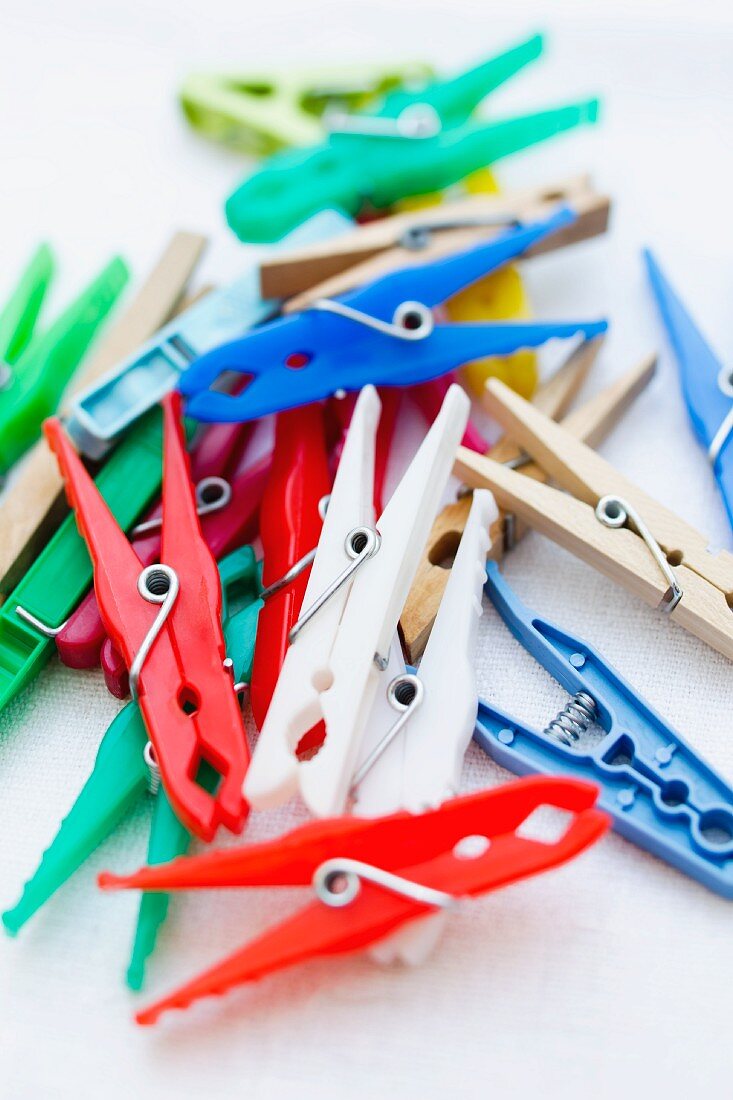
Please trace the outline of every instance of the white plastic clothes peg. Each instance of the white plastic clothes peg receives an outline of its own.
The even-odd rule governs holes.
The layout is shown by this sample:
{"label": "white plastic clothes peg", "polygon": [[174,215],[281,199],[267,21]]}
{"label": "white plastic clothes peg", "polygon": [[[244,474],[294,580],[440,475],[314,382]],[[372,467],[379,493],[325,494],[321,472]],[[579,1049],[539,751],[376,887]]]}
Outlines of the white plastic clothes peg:
{"label": "white plastic clothes peg", "polygon": [[[453,457],[468,420],[469,399],[456,384],[448,389],[440,412],[374,528],[372,520],[375,442],[380,404],[375,389],[368,385],[360,393],[342,454],[299,619],[291,633],[291,643],[244,784],[244,795],[256,810],[277,806],[298,792],[314,816],[325,817],[344,812],[364,731],[377,693],[387,688],[390,646],[433,519],[452,468]],[[299,760],[294,751],[302,736],[322,718],[327,732],[321,749],[309,760]]]}
{"label": "white plastic clothes peg", "polygon": [[[463,758],[474,731],[478,702],[474,661],[490,527],[499,514],[492,493],[477,490],[428,643],[416,676],[407,673],[403,659],[399,670],[393,646],[389,683],[384,694],[375,700],[356,771],[353,811],[358,816],[378,816],[404,809],[416,813],[435,808],[458,791]],[[381,963],[399,960],[413,965],[422,962],[435,946],[447,914],[437,913],[412,923],[372,948],[370,955]],[[402,702],[405,723],[380,752],[394,729],[400,705],[400,684],[414,687],[411,703],[409,689]]]}

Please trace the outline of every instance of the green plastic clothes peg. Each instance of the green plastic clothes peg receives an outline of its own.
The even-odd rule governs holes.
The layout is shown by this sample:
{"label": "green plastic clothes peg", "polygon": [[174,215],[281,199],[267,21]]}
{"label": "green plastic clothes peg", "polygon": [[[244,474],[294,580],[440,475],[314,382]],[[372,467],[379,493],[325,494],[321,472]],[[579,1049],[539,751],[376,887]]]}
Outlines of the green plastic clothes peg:
{"label": "green plastic clothes peg", "polygon": [[[0,712],[41,670],[55,650],[54,637],[92,583],[93,569],[84,541],[79,535],[73,515],[69,515],[0,608]],[[119,524],[126,529],[131,527],[159,490],[162,478],[162,423],[160,411],[154,410],[134,426],[112,454],[96,478],[96,483]]]}
{"label": "green plastic clothes peg", "polygon": [[321,117],[328,109],[362,110],[377,98],[402,85],[422,84],[432,76],[432,68],[421,62],[409,62],[404,64],[383,65],[361,64],[263,72],[231,73],[196,73],[187,78],[179,94],[180,105],[190,124],[206,137],[249,153],[268,155],[283,148],[316,144],[325,137]]}
{"label": "green plastic clothes peg", "polygon": [[0,353],[6,361],[0,368],[0,473],[5,472],[38,437],[41,421],[54,411],[66,386],[128,280],[128,270],[122,258],[115,257],[82,293],[44,333],[34,336],[33,329],[53,274],[53,258],[47,246],[40,246],[0,318]]}
{"label": "green plastic clothes peg", "polygon": [[334,208],[350,215],[358,214],[366,202],[377,208],[385,208],[406,197],[439,191],[499,159],[583,123],[594,123],[599,107],[596,99],[495,122],[468,120],[476,107],[488,94],[541,53],[542,39],[537,36],[453,79],[432,82],[419,92],[397,91],[388,95],[377,112],[326,117],[331,133],[324,144],[276,154],[239,186],[226,202],[226,216],[231,227],[242,240],[260,243],[273,242],[321,209]]}
{"label": "green plastic clothes peg", "polygon": [[[147,855],[148,864],[167,862],[189,850],[190,834],[177,819],[164,792],[148,744],[148,736],[137,705],[131,702],[114,718],[101,743],[94,768],[31,879],[27,883],[17,904],[1,916],[7,932],[15,935],[34,913],[61,887],[116,826],[147,789],[156,794]],[[262,604],[260,570],[252,547],[246,546],[232,553],[219,564],[223,601],[222,614],[228,655],[235,681],[248,680],[251,670],[258,614]],[[142,896],[127,979],[131,988],[142,988],[146,961],[154,947],[159,927],[166,918],[168,895],[160,893]],[[198,782],[213,788],[218,778],[215,770],[204,764]]]}
{"label": "green plastic clothes peg", "polygon": [[53,254],[49,246],[45,243],[40,245],[23,272],[10,298],[0,313],[0,359],[4,365],[0,369],[4,378],[9,376],[8,367],[14,364],[30,343],[36,322],[53,277],[55,264]]}

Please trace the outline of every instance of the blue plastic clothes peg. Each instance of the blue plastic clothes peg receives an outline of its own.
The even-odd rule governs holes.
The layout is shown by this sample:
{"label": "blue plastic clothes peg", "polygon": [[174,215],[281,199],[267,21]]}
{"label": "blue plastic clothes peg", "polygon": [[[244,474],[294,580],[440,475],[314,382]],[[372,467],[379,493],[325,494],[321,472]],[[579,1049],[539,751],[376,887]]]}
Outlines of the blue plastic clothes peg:
{"label": "blue plastic clothes peg", "polygon": [[[406,386],[434,379],[465,363],[487,355],[504,355],[526,347],[537,347],[553,337],[569,337],[581,333],[589,339],[607,330],[607,322],[521,323],[477,323],[447,324],[437,322],[431,310],[463,288],[520,255],[534,243],[574,221],[574,214],[563,208],[546,219],[509,230],[464,252],[430,263],[394,271],[338,298],[316,300],[304,311],[274,321],[246,334],[242,339],[210,351],[191,365],[178,386],[187,399],[186,414],[203,421],[243,421],[317,401],[341,391],[357,391],[367,384]],[[231,371],[253,377],[245,389],[236,396],[209,390],[222,373]]]}
{"label": "blue plastic clothes peg", "polygon": [[[494,562],[488,562],[485,591],[513,635],[573,697],[543,732],[530,728],[487,702],[480,702],[474,740],[505,768],[519,775],[542,773],[587,780],[601,787],[599,805],[612,816],[615,830],[727,899],[733,899],[733,789],[657,714],[593,647],[532,612],[516,596]],[[582,738],[595,723],[606,735],[587,744]]]}
{"label": "blue plastic clothes peg", "polygon": [[649,278],[668,336],[677,360],[683,393],[695,432],[706,450],[722,495],[730,524],[733,529],[733,368],[724,366],[717,357],[663,273],[651,251],[645,249],[644,254]]}

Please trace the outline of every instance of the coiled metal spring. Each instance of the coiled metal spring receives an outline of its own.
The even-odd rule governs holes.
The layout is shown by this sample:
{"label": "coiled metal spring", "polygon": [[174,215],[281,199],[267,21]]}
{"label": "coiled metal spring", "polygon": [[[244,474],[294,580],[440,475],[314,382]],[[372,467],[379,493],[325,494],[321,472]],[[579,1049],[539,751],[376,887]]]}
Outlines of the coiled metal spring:
{"label": "coiled metal spring", "polygon": [[596,719],[597,711],[595,700],[587,693],[582,691],[575,694],[568,703],[545,728],[544,733],[552,737],[568,747],[573,747],[580,737]]}

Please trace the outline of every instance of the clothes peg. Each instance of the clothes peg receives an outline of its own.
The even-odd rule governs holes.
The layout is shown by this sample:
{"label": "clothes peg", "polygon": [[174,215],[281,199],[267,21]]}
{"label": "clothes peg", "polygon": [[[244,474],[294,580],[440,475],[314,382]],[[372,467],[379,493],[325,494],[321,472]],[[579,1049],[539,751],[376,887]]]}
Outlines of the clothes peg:
{"label": "clothes peg", "polygon": [[724,502],[729,522],[733,528],[733,449],[730,445],[733,434],[733,370],[725,366],[716,355],[664,275],[651,252],[646,249],[644,253],[650,283],[677,361],[684,398],[695,433],[706,450]]}
{"label": "clothes peg", "polygon": [[[568,337],[581,332],[589,338],[606,330],[606,322],[443,324],[434,320],[432,310],[463,287],[522,254],[533,242],[569,223],[574,215],[563,210],[536,224],[506,231],[497,238],[447,259],[391,274],[341,298],[317,301],[306,312],[271,322],[234,343],[216,349],[198,359],[181,378],[179,388],[188,399],[187,412],[196,419],[222,421],[245,420],[320,400],[340,391],[352,392],[367,384],[405,386],[434,379],[471,360],[487,354],[505,354],[519,347],[536,347],[553,337]],[[238,396],[209,390],[223,372],[233,371],[253,378]]]}
{"label": "clothes peg", "polygon": [[27,348],[32,339],[36,323],[54,274],[55,263],[53,253],[46,243],[40,245],[29,261],[10,297],[0,312],[0,358],[3,368],[0,384],[5,383],[7,367],[12,366]]}
{"label": "clothes peg", "polygon": [[[145,280],[130,299],[113,317],[70,382],[68,398],[97,379],[148,338],[169,319],[183,300],[187,284],[205,246],[205,239],[197,234],[180,231],[175,233]],[[57,529],[65,514],[63,486],[55,459],[42,436],[30,449],[0,499],[0,530],[4,531],[0,544],[0,594],[7,596],[35,561]],[[66,401],[62,399],[61,416],[66,415]]]}
{"label": "clothes peg", "polygon": [[[278,305],[277,301],[262,300],[259,295],[256,262],[251,257],[241,276],[228,287],[212,291],[156,334],[154,338],[122,362],[113,372],[78,395],[72,404],[67,422],[67,429],[78,450],[91,458],[100,458],[131,423],[161,400],[163,396],[176,386],[182,373],[198,356],[226,340],[239,336],[275,313]],[[352,224],[334,211],[329,211],[302,228],[291,240],[303,242],[333,237]]]}
{"label": "clothes peg", "polygon": [[[633,400],[642,392],[653,376],[656,366],[656,356],[648,356],[575,411],[568,410],[597,356],[602,338],[583,343],[571,353],[563,366],[535,394],[534,405],[552,419],[560,419],[566,431],[593,447],[605,437]],[[400,630],[408,660],[415,664],[425,647],[450,572],[446,565],[451,559],[460,540],[470,509],[470,494],[463,494],[456,502],[446,506],[435,520],[400,620]],[[508,435],[498,440],[489,453],[493,461],[540,481],[548,480],[545,471],[529,459]],[[502,511],[492,529],[489,556],[497,561],[522,538],[526,528],[515,514]]]}
{"label": "clothes peg", "polygon": [[250,698],[255,725],[262,728],[288,646],[288,636],[300,613],[314,550],[320,535],[323,511],[330,489],[330,479],[321,406],[313,405],[279,414],[276,421],[273,459],[264,491],[260,513],[260,531],[264,561],[263,569],[264,601],[255,649]]}
{"label": "clothes peg", "polygon": [[[259,504],[269,463],[265,459],[237,477],[234,472],[246,447],[250,432],[240,433],[229,426],[211,427],[191,453],[191,470],[196,489],[197,507],[205,540],[215,558],[219,560],[244,541],[255,537]],[[128,694],[127,672],[124,662],[112,645],[105,644],[106,635],[95,593],[91,590],[69,618],[55,639],[60,658],[68,667],[87,668],[99,665],[101,656],[108,688],[116,697],[123,698]],[[160,507],[156,506],[133,530],[131,544],[142,566],[147,567],[160,559]]]}
{"label": "clothes peg", "polygon": [[[316,900],[194,980],[136,1015],[138,1024],[153,1024],[166,1009],[183,1008],[203,997],[218,994],[312,958],[358,952],[437,909],[453,910],[461,898],[482,894],[564,863],[596,842],[608,830],[609,817],[593,807],[598,790],[591,785],[568,779],[532,777],[492,790],[461,796],[419,816],[401,813],[370,820],[349,817],[309,823],[273,841],[236,849],[214,851],[127,876],[101,875],[98,883],[104,888],[181,889],[229,886],[312,885]],[[521,825],[539,805],[551,805],[570,812],[574,817],[563,837],[550,844],[517,835]]]}
{"label": "clothes peg", "polygon": [[[404,401],[410,393],[414,396],[419,387],[415,387],[405,390],[394,387],[382,387],[378,392],[381,405],[381,413],[377,430],[374,469],[374,513],[380,516],[384,508],[386,479],[391,451],[398,419]],[[335,475],[345,443],[358,395],[351,393],[332,398],[329,403],[329,407],[335,410],[341,429],[339,440],[331,452],[332,481]]]}
{"label": "clothes peg", "polygon": [[561,206],[572,210],[576,220],[554,233],[535,242],[523,255],[533,256],[602,234],[608,227],[610,200],[595,191],[586,176],[536,188],[493,194],[470,195],[435,206],[393,214],[353,228],[332,241],[294,249],[285,247],[263,258],[260,268],[260,288],[262,296],[285,298],[284,312],[296,312],[318,297],[333,297],[418,261],[433,261],[493,238],[509,225],[530,223],[546,218]]}
{"label": "clothes peg", "polygon": [[[365,733],[359,764],[352,780],[353,812],[359,816],[375,817],[402,809],[415,813],[433,809],[458,792],[463,759],[474,729],[478,702],[474,668],[474,659],[489,528],[498,515],[492,494],[479,490],[473,497],[471,510],[429,642],[417,673],[406,668],[397,640],[394,644],[384,699],[376,698]],[[403,961],[414,964],[424,961],[437,942],[445,921],[440,914],[396,933],[371,950],[379,962]]]}
{"label": "clothes peg", "polygon": [[[381,412],[376,438],[374,484],[374,509],[376,514],[381,515],[385,502],[384,491],[397,420],[405,403],[413,403],[429,427],[438,415],[447,391],[456,380],[454,371],[447,375],[429,382],[402,389],[394,387],[381,387],[378,391],[381,404]],[[331,466],[336,470],[356,402],[356,394],[350,394],[332,400],[333,407],[338,409],[342,432],[342,438],[331,453]],[[462,441],[463,445],[483,453],[487,450],[488,444],[474,424],[469,419]]]}
{"label": "clothes peg", "polygon": [[[225,649],[221,626],[221,592],[216,564],[202,537],[180,421],[180,397],[171,394],[164,400],[164,465],[162,498],[161,563],[141,570],[140,563],[57,420],[48,421],[44,429],[64,475],[69,499],[94,564],[95,589],[107,632],[121,652],[130,671],[131,693],[138,701],[169,798],[180,820],[201,839],[210,840],[221,823],[236,832],[241,831],[247,811],[240,792],[248,761],[248,750],[241,714],[231,679],[224,665]],[[196,784],[196,772],[204,760],[222,777],[215,796]]]}
{"label": "clothes peg", "polygon": [[[289,644],[245,784],[245,796],[256,809],[280,804],[299,790],[308,808],[318,817],[340,812],[345,805],[364,730],[377,692],[386,686],[384,673],[398,620],[432,518],[448,477],[453,455],[468,418],[469,400],[459,386],[450,388],[441,411],[375,527],[373,517],[374,453],[380,402],[373,387],[366,386],[358,399],[330,498],[298,621],[290,631]],[[321,719],[325,725],[325,739],[317,754],[304,761],[295,755],[300,739]]]}
{"label": "clothes peg", "polygon": [[[492,561],[487,564],[485,591],[511,632],[572,697],[569,702],[542,732],[523,724],[487,702],[481,701],[474,739],[502,766],[521,775],[547,772],[597,784],[600,790],[599,805],[611,815],[614,830],[728,899],[733,899],[733,790],[589,643],[577,638],[525,607]],[[588,738],[590,726],[599,729],[601,740]]]}
{"label": "clothes peg", "polygon": [[481,100],[537,56],[542,48],[537,36],[451,80],[435,82],[416,92],[396,91],[387,96],[376,112],[326,117],[329,134],[326,143],[275,155],[242,183],[225,204],[228,223],[241,240],[263,243],[277,240],[315,212],[332,207],[356,216],[367,202],[374,208],[385,208],[406,197],[442,190],[475,171],[503,157],[583,123],[596,122],[598,100],[583,101],[563,107],[491,123],[468,120]]}
{"label": "clothes peg", "polygon": [[401,65],[383,66],[365,63],[298,70],[284,69],[272,72],[218,73],[197,73],[187,77],[179,94],[180,105],[189,123],[206,137],[255,155],[266,155],[285,147],[310,145],[322,141],[324,134],[321,116],[330,109],[361,110],[371,102],[403,84],[423,83],[433,75],[429,65],[417,62],[409,62]]}
{"label": "clothes peg", "polygon": [[473,487],[491,487],[500,505],[517,513],[525,521],[619,583],[729,658],[733,658],[733,618],[730,603],[733,586],[733,554],[712,548],[708,538],[639,489],[602,458],[495,379],[487,383],[487,405],[513,439],[524,448],[567,493],[540,483],[465,449],[459,449],[455,472]]}
{"label": "clothes peg", "polygon": [[33,326],[52,277],[53,261],[49,250],[43,247],[32,260],[0,320],[0,355],[11,356],[0,365],[0,473],[6,472],[37,438],[42,420],[55,410],[63,391],[128,280],[128,271],[121,257],[115,257],[83,292],[42,335],[32,336]]}
{"label": "clothes peg", "polygon": [[[93,568],[84,541],[79,533],[73,516],[68,516],[0,608],[0,712],[35,678],[55,650],[54,638],[92,584]],[[96,477],[96,487],[122,529],[130,529],[160,487],[162,436],[160,415],[156,410],[134,426],[111,455]]]}
{"label": "clothes peg", "polygon": [[[102,740],[92,772],[24,890],[19,901],[1,917],[7,932],[14,935],[50,899],[122,820],[134,803],[148,790],[157,794],[151,827],[148,863],[163,863],[187,851],[191,834],[179,823],[160,784],[159,773],[150,752],[147,732],[138,705],[131,701],[113,720]],[[249,680],[260,599],[259,569],[252,548],[247,546],[226,557],[220,564],[225,639],[235,681]],[[150,894],[142,899],[133,957],[127,977],[134,988],[140,988],[146,959],[154,947],[157,931],[164,918],[169,899],[164,894]],[[209,768],[209,780],[217,775]]]}

